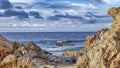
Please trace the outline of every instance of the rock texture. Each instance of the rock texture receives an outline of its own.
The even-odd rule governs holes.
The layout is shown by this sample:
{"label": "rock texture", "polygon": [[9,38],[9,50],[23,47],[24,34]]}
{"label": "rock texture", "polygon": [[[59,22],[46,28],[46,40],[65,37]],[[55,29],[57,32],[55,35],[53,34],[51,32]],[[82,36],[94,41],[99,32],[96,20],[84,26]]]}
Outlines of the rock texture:
{"label": "rock texture", "polygon": [[8,55],[7,58],[6,56],[2,62],[1,61],[0,68],[36,68],[35,64],[33,62],[32,63],[30,59],[26,58],[21,58],[17,59],[15,55]]}
{"label": "rock texture", "polygon": [[70,58],[66,57],[65,58],[63,57],[55,56],[48,52],[42,49],[38,46],[32,42],[29,42],[29,43],[25,45],[18,42],[11,42],[5,38],[1,35],[0,36],[0,68],[56,68],[56,66],[60,67],[58,66],[62,65],[75,63],[72,61],[74,61],[73,59],[69,57]]}
{"label": "rock texture", "polygon": [[97,35],[89,36],[88,36],[86,41],[85,43],[85,47],[86,53],[85,53],[81,56],[79,58],[77,62],[74,67],[75,68],[120,68],[120,8],[111,8],[108,12],[109,15],[113,18],[114,18],[115,21],[114,22],[109,29],[105,29],[99,30]]}
{"label": "rock texture", "polygon": [[75,63],[77,59],[78,61],[79,56],[81,56],[85,54],[86,52],[84,49],[83,50],[77,51],[68,51],[63,53],[62,56],[65,57],[73,57],[73,58],[75,61]]}
{"label": "rock texture", "polygon": [[2,60],[5,56],[6,58],[7,54],[11,53],[13,48],[12,43],[5,38],[1,35],[0,36],[0,60]]}
{"label": "rock texture", "polygon": [[[109,15],[115,20],[114,22],[109,29],[103,29],[99,30],[97,35],[88,36],[85,43],[85,49],[81,50],[82,51],[66,52],[62,55],[66,57],[61,57],[52,55],[44,50],[40,48],[35,44],[31,42],[30,42],[26,45],[21,44],[17,42],[11,42],[0,35],[0,68],[120,68],[120,8],[111,8],[108,12]],[[74,67],[67,65],[68,64],[75,62],[73,58],[77,61]]]}

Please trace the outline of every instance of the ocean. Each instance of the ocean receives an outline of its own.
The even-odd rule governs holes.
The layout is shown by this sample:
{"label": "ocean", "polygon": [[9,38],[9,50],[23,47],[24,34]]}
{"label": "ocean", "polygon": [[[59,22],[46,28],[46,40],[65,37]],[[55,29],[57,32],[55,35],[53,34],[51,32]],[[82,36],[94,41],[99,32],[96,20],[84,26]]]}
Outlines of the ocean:
{"label": "ocean", "polygon": [[[75,51],[80,50],[84,48],[84,43],[86,39],[87,36],[91,35],[95,35],[97,33],[95,32],[1,32],[0,34],[1,34],[9,40],[11,41],[15,41],[19,42],[23,44],[26,44],[31,41],[32,42],[36,43],[39,47],[53,54],[54,55],[61,55],[63,52],[68,51]],[[58,41],[66,42],[73,45],[70,46],[57,46],[54,44]]]}

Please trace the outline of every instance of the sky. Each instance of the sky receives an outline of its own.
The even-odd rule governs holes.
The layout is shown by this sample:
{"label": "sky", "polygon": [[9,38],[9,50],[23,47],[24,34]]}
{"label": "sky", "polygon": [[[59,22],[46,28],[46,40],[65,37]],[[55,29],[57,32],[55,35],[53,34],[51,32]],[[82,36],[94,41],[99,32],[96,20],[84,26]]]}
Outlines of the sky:
{"label": "sky", "polygon": [[0,32],[89,32],[96,31],[103,28],[107,28],[110,27],[110,26],[113,21],[113,20],[107,13],[108,9],[112,7],[119,7],[120,1],[120,0],[0,0],[0,24],[1,24],[0,28]]}

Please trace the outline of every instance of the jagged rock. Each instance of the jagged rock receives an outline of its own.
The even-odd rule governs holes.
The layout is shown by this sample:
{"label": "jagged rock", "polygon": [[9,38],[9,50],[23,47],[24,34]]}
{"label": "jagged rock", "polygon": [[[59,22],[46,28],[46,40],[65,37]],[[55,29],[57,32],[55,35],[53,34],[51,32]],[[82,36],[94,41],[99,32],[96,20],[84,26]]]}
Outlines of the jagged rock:
{"label": "jagged rock", "polygon": [[0,68],[15,68],[17,65],[17,58],[13,55],[8,55],[8,56],[4,58],[4,59],[0,64]]}
{"label": "jagged rock", "polygon": [[72,57],[76,60],[78,60],[79,56],[81,56],[86,52],[83,48],[83,50],[77,51],[68,51],[63,53],[62,56],[65,57]]}
{"label": "jagged rock", "polygon": [[1,60],[8,55],[8,54],[12,52],[13,47],[12,43],[5,38],[1,35],[0,36],[0,60]]}
{"label": "jagged rock", "polygon": [[15,55],[8,55],[8,56],[4,58],[4,59],[0,64],[0,68],[36,68],[35,65],[36,64],[33,64],[32,60],[31,62],[29,58],[21,58],[17,59]]}
{"label": "jagged rock", "polygon": [[34,58],[40,58],[45,60],[49,60],[50,62],[51,58],[50,53],[49,53],[46,51],[42,49],[35,44],[31,42],[29,43],[27,44],[29,45],[22,46],[17,49],[14,51],[14,55],[16,55],[18,57],[25,55],[28,55]]}
{"label": "jagged rock", "polygon": [[119,68],[120,66],[120,57],[119,59],[120,55],[120,8],[111,8],[108,12],[109,15],[113,17],[115,21],[114,22],[109,29],[103,29],[99,31],[97,35],[89,36],[88,36],[86,41],[85,44],[85,50],[88,52],[84,53],[84,55],[79,57],[79,59],[75,65],[75,68]]}
{"label": "jagged rock", "polygon": [[36,66],[29,57],[21,57],[19,58],[18,59],[17,66],[23,68],[36,68]]}
{"label": "jagged rock", "polygon": [[[22,44],[18,42],[11,42],[5,38],[1,35],[0,36],[0,68],[38,68],[42,66],[42,65],[52,65],[53,67],[57,65],[66,64],[72,64],[74,61],[71,57],[67,58],[65,56],[65,58],[57,56],[55,56],[48,52],[42,49],[38,46],[32,42],[30,42],[26,45]],[[50,67],[52,66],[48,66]]]}
{"label": "jagged rock", "polygon": [[81,56],[80,56],[78,60],[79,62],[76,63],[74,67],[75,68],[90,68],[88,66],[88,62],[89,60],[87,56],[88,55],[83,55]]}
{"label": "jagged rock", "polygon": [[13,62],[13,60],[16,64],[17,60],[16,56],[15,56],[11,54],[9,55],[3,59],[3,62],[2,60],[1,64],[6,63]]}

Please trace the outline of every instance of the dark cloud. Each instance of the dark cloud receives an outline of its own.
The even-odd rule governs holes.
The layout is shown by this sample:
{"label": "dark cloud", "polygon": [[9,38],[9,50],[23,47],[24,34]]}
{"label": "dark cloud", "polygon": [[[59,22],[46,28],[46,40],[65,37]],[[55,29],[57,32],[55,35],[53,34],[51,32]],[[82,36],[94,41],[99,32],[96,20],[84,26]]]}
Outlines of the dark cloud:
{"label": "dark cloud", "polygon": [[12,4],[7,0],[0,0],[0,9],[5,9],[12,8]]}
{"label": "dark cloud", "polygon": [[53,4],[55,5],[51,5],[47,7],[46,8],[59,9],[71,9],[71,6],[67,5],[59,4]]}
{"label": "dark cloud", "polygon": [[29,18],[28,13],[27,13],[24,11],[16,11],[9,9],[10,10],[6,10],[3,15],[3,16],[7,17],[16,16],[19,18]]}
{"label": "dark cloud", "polygon": [[39,18],[43,19],[44,18],[40,16],[39,12],[34,11],[30,11],[29,14],[29,15],[34,17],[35,18]]}
{"label": "dark cloud", "polygon": [[102,0],[89,0],[89,2],[95,4],[95,5],[104,4],[104,1]]}
{"label": "dark cloud", "polygon": [[49,16],[48,19],[51,20],[59,20],[63,18],[66,19],[72,19],[83,20],[83,18],[79,16],[73,16],[68,14],[62,15],[63,14],[58,14],[54,16]]}
{"label": "dark cloud", "polygon": [[106,15],[96,15],[91,12],[87,12],[85,15],[86,17],[90,17],[101,18],[108,18],[110,16]]}

